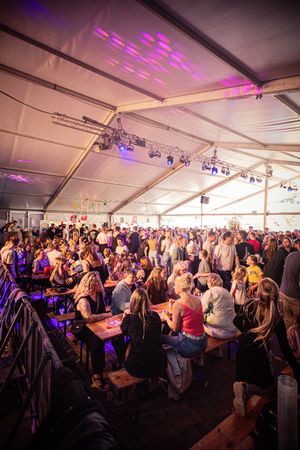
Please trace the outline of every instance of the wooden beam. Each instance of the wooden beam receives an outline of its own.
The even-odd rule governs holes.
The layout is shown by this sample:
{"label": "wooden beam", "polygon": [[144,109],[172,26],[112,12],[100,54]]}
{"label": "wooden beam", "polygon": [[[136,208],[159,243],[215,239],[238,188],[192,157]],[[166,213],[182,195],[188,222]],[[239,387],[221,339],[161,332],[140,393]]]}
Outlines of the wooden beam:
{"label": "wooden beam", "polygon": [[174,107],[191,104],[214,101],[238,99],[253,97],[259,98],[263,96],[281,94],[289,92],[296,92],[300,90],[300,76],[296,76],[292,77],[264,82],[260,88],[252,84],[242,85],[203,92],[200,92],[167,98],[162,101],[156,101],[156,100],[132,104],[125,105],[117,107],[117,112],[128,112],[153,109],[173,106]]}

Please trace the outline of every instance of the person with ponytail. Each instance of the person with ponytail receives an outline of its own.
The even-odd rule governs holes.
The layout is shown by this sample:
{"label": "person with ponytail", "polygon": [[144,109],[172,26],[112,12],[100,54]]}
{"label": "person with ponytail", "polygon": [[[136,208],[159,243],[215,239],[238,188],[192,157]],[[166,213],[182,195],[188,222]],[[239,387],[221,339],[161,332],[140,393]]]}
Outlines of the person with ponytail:
{"label": "person with ponytail", "polygon": [[123,335],[130,337],[129,344],[127,348],[125,366],[128,373],[133,376],[140,378],[151,378],[158,375],[167,367],[167,357],[161,342],[161,321],[158,313],[150,310],[150,302],[147,292],[142,288],[137,288],[133,293],[130,299],[130,304],[129,309],[125,310],[121,328]]}
{"label": "person with ponytail", "polygon": [[244,416],[247,414],[247,400],[254,395],[270,398],[274,395],[274,378],[272,374],[269,359],[269,343],[274,332],[276,334],[280,349],[288,363],[294,371],[294,375],[298,382],[300,381],[300,363],[296,359],[288,343],[286,330],[283,319],[280,312],[278,303],[279,299],[279,289],[277,284],[270,278],[263,278],[258,285],[258,289],[257,298],[251,299],[244,304],[240,314],[235,317],[234,322],[235,326],[243,333],[239,341],[236,357],[236,381],[233,386],[235,396],[233,404],[237,412]]}

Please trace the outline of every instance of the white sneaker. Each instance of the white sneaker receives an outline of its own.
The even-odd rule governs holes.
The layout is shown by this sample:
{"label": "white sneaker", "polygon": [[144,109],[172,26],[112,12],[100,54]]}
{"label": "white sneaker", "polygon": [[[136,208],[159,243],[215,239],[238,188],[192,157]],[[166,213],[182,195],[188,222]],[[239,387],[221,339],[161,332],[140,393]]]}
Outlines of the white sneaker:
{"label": "white sneaker", "polygon": [[233,401],[233,405],[236,411],[240,414],[245,417],[247,413],[247,402],[248,398],[247,387],[246,383],[240,382],[235,382],[233,386],[235,397]]}

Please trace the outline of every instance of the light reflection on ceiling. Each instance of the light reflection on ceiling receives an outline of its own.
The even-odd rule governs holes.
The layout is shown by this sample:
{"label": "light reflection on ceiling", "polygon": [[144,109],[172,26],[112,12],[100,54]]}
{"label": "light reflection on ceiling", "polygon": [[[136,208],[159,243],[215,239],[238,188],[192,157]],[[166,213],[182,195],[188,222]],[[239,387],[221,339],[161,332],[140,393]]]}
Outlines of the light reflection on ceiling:
{"label": "light reflection on ceiling", "polygon": [[139,46],[121,36],[113,30],[104,30],[96,26],[93,31],[94,35],[107,43],[105,44],[114,54],[118,54],[119,58],[111,56],[104,59],[105,63],[116,67],[121,71],[142,79],[150,81],[157,86],[163,87],[167,83],[161,78],[166,74],[170,75],[175,72],[182,71],[189,74],[196,80],[201,81],[206,78],[204,74],[197,65],[190,61],[185,54],[185,49],[179,44],[170,41],[168,37],[158,32],[154,36],[142,30],[138,36]]}

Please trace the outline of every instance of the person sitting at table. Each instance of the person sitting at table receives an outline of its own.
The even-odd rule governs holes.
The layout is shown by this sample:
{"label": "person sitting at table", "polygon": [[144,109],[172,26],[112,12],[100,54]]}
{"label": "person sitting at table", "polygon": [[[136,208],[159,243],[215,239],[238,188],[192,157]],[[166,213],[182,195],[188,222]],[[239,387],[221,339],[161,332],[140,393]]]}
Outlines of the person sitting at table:
{"label": "person sitting at table", "polygon": [[[175,282],[176,278],[181,276],[188,271],[188,264],[182,261],[181,261],[174,265],[173,272],[168,279],[167,284],[168,282],[168,297],[174,299],[178,299],[179,297],[175,292]],[[191,288],[192,290],[194,287],[194,283],[193,281]]]}
{"label": "person sitting at table", "polygon": [[112,280],[114,279],[121,266],[120,259],[119,255],[115,252],[114,252],[109,255],[107,266],[107,267],[109,275],[109,279]]}
{"label": "person sitting at table", "polygon": [[94,271],[86,273],[81,280],[74,297],[75,313],[75,319],[72,325],[71,332],[81,341],[87,344],[91,354],[91,358],[93,373],[93,385],[101,391],[107,391],[111,387],[103,380],[103,370],[105,366],[105,353],[103,341],[90,330],[85,324],[103,320],[112,315],[109,313],[105,313],[105,307],[104,296],[105,298],[104,288],[98,273]]}
{"label": "person sitting at table", "polygon": [[109,257],[111,253],[111,249],[107,248],[104,248],[103,253],[104,260],[105,264],[107,264],[109,259]]}
{"label": "person sitting at table", "polygon": [[200,300],[197,296],[190,294],[193,278],[192,274],[187,273],[175,279],[175,291],[179,298],[173,305],[172,318],[168,315],[167,311],[162,312],[162,319],[166,320],[167,325],[171,328],[171,330],[177,333],[179,332],[178,336],[162,335],[162,343],[167,344],[175,348],[182,357],[189,358],[195,357],[205,351],[207,344],[207,337],[204,328],[203,321],[204,319],[202,305]]}
{"label": "person sitting at table", "polygon": [[141,268],[142,282],[145,283],[148,279],[153,269],[153,267],[150,258],[146,257],[148,256],[143,256],[140,260]]}
{"label": "person sitting at table", "polygon": [[124,272],[124,276],[123,280],[118,283],[113,292],[112,298],[111,311],[112,315],[122,314],[125,310],[129,308],[129,304],[131,296],[133,292],[137,287],[135,283],[136,277],[136,272],[134,268],[129,268]]}
{"label": "person sitting at table", "polygon": [[[207,278],[207,285],[209,290],[205,292],[201,300],[205,318],[204,328],[206,333],[210,336],[222,339],[229,339],[235,336],[237,330],[233,323],[233,320],[235,316],[234,303],[232,296],[227,289],[223,288],[223,282],[221,278],[218,274],[212,273]],[[222,358],[222,350],[219,348],[215,355]]]}
{"label": "person sitting at table", "polygon": [[130,336],[129,344],[127,348],[126,355],[125,368],[130,375],[141,378],[151,378],[156,376],[166,369],[167,365],[167,357],[161,342],[161,320],[157,312],[151,311],[149,299],[147,292],[142,288],[138,288],[133,293],[130,299],[130,308],[125,310],[123,320],[121,324],[121,330],[124,336]]}
{"label": "person sitting at table", "polygon": [[124,278],[124,274],[126,270],[132,266],[131,260],[128,258],[124,258],[121,264],[120,270],[117,273],[116,280],[120,281]]}
{"label": "person sitting at table", "polygon": [[98,272],[101,279],[102,284],[104,284],[109,275],[105,264],[103,259],[97,254],[95,247],[93,243],[88,243],[84,251],[81,255],[82,264],[83,272]]}
{"label": "person sitting at table", "polygon": [[51,285],[53,288],[60,287],[65,287],[66,281],[68,278],[68,260],[62,257],[58,257],[56,258],[55,259],[55,266],[51,273],[50,277],[50,281]]}
{"label": "person sitting at table", "polygon": [[34,275],[39,275],[44,273],[44,268],[48,266],[49,266],[49,263],[47,259],[47,265],[45,266],[44,262],[46,257],[43,250],[41,249],[40,249],[35,252],[35,258],[32,265],[32,271]]}
{"label": "person sitting at table", "polygon": [[130,253],[129,256],[128,256],[131,261],[132,265],[133,268],[138,271],[142,269],[141,265],[138,263],[135,255]]}
{"label": "person sitting at table", "polygon": [[152,271],[146,283],[145,282],[145,287],[148,293],[150,301],[153,305],[163,303],[168,301],[168,285],[166,279],[166,270],[165,266],[161,265],[156,265]]}

